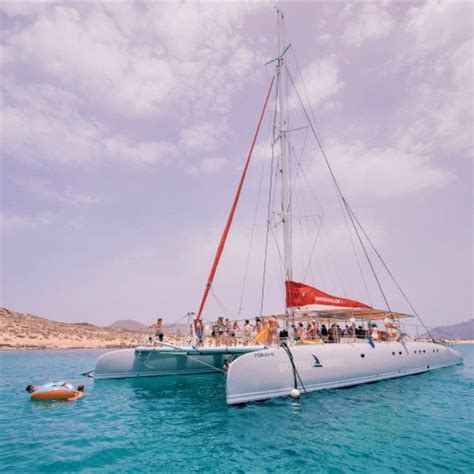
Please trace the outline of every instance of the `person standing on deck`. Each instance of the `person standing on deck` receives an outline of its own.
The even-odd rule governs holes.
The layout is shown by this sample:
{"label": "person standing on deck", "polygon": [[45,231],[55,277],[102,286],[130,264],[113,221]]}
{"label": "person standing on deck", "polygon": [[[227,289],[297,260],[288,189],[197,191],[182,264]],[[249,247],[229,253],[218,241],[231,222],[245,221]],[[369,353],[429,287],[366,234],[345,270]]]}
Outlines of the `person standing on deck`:
{"label": "person standing on deck", "polygon": [[273,315],[269,318],[268,323],[268,329],[269,327],[268,336],[268,343],[270,346],[278,342],[278,332],[279,326],[277,318]]}
{"label": "person standing on deck", "polygon": [[247,347],[250,343],[252,339],[252,333],[253,329],[254,329],[249,320],[245,320],[245,322],[243,328],[243,345]]}
{"label": "person standing on deck", "polygon": [[240,331],[240,327],[238,321],[234,321],[232,325],[232,329],[230,335],[232,344],[230,345],[236,346],[237,344],[238,335]]}
{"label": "person standing on deck", "polygon": [[202,347],[203,346],[204,332],[204,324],[202,320],[203,319],[199,319],[196,326],[196,331],[197,345],[198,347]]}
{"label": "person standing on deck", "polygon": [[158,318],[155,324],[153,324],[149,327],[155,330],[155,340],[158,340],[159,342],[163,342],[164,336],[163,322],[162,318]]}

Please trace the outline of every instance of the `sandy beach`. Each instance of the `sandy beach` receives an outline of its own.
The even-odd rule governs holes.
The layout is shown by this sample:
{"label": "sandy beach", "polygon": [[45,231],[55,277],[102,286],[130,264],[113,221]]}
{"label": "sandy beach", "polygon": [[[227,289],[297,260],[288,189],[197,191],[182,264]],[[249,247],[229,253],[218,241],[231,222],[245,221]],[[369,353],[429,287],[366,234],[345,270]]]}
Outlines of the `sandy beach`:
{"label": "sandy beach", "polygon": [[64,323],[52,321],[45,318],[25,313],[14,312],[5,308],[0,308],[0,347],[7,348],[20,348],[41,349],[100,348],[133,347],[147,343],[151,333],[129,330],[118,328],[97,326],[87,323]]}

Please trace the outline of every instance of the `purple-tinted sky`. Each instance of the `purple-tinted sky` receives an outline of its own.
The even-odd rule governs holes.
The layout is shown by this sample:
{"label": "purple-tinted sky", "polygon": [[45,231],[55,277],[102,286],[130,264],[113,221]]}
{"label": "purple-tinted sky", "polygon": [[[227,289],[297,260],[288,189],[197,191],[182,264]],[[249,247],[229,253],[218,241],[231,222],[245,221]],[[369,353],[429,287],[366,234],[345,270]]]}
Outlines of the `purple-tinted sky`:
{"label": "purple-tinted sky", "polygon": [[[2,40],[2,209],[2,306],[65,321],[86,321],[104,324],[126,317],[150,322],[157,314],[169,321],[196,310],[272,72],[264,63],[275,56],[275,13],[272,4],[90,3],[1,3]],[[343,189],[420,313],[430,325],[461,321],[472,316],[472,218],[473,72],[472,5],[467,2],[282,3],[292,50],[289,63],[314,110],[325,145]],[[217,279],[214,292],[234,316],[238,312],[261,173],[268,171],[270,119],[268,115]],[[309,281],[327,291],[367,300],[342,221],[325,217],[326,237],[319,242]],[[256,315],[259,306],[264,232],[265,195],[269,180],[263,178],[252,248],[250,254],[242,315]],[[314,189],[326,213],[338,208],[330,203],[327,173],[313,144],[304,149],[305,179],[298,188],[303,196]],[[283,298],[277,257],[270,252],[266,311],[281,310]],[[312,246],[295,235],[296,278],[303,278],[304,249]],[[408,310],[391,286],[386,286],[395,309]],[[293,95],[289,100],[294,125],[303,124]],[[222,310],[211,296],[206,316],[215,318]],[[372,283],[368,283],[373,304],[382,305]]]}

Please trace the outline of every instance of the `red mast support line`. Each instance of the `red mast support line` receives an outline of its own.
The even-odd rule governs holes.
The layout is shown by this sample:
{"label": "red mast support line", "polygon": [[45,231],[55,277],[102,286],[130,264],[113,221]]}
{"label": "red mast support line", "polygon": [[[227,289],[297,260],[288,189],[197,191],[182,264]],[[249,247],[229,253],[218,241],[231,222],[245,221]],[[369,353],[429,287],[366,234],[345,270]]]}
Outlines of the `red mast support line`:
{"label": "red mast support line", "polygon": [[261,113],[252,143],[246,159],[245,165],[238,186],[226,224],[220,240],[207,282],[206,286],[195,321],[200,319],[218,266],[225,244],[233,219],[247,172],[251,158],[261,126],[275,79],[275,75],[271,81]]}

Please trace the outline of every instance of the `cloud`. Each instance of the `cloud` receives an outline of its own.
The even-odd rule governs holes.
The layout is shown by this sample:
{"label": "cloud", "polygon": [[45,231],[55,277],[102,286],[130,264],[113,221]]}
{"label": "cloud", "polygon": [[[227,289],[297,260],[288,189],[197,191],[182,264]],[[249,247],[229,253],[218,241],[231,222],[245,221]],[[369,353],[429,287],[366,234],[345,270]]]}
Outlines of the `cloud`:
{"label": "cloud", "polygon": [[78,6],[50,4],[21,28],[12,28],[5,37],[4,54],[4,67],[7,74],[10,68],[27,67],[34,68],[38,76],[57,83],[60,87],[73,90],[89,103],[108,108],[111,112],[139,117],[176,115],[186,113],[202,114],[211,111],[223,113],[229,110],[231,95],[253,76],[256,54],[253,45],[245,42],[239,31],[244,16],[258,9],[260,5],[216,4],[153,3],[149,4],[85,4]]}
{"label": "cloud", "polygon": [[197,176],[200,175],[212,175],[220,171],[224,167],[228,164],[228,160],[224,158],[220,157],[212,157],[210,158],[206,158],[200,161],[196,164],[192,164],[186,168],[186,172],[191,175]]}
{"label": "cloud", "polygon": [[42,199],[64,203],[79,207],[89,207],[99,202],[100,198],[94,195],[74,191],[69,187],[61,191],[54,189],[54,184],[47,180],[33,177],[15,177],[12,180],[17,186],[31,194]]}
{"label": "cloud", "polygon": [[406,76],[409,99],[400,111],[399,122],[404,124],[396,133],[398,145],[404,149],[424,153],[434,153],[438,151],[457,156],[472,156],[473,139],[472,130],[473,114],[472,99],[474,92],[472,73],[473,69],[472,6],[461,2],[428,2],[422,5],[408,9],[402,25],[405,34],[397,57],[392,66]]}
{"label": "cloud", "polygon": [[[339,78],[339,71],[336,57],[332,55],[311,63],[302,70],[302,79],[298,80],[294,78],[299,93],[305,103],[309,102],[312,107],[317,106],[326,99],[336,94],[345,84]],[[299,106],[298,98],[292,89],[289,99],[289,107],[293,109]]]}
{"label": "cloud", "polygon": [[434,53],[439,54],[440,48],[449,44],[462,42],[472,34],[472,7],[469,3],[442,1],[429,1],[421,5],[410,7],[407,11],[403,27],[405,31],[413,35],[415,40],[415,46],[406,52],[411,56],[424,56],[430,53]]}
{"label": "cloud", "polygon": [[222,145],[230,134],[228,127],[224,122],[207,121],[197,123],[181,130],[180,135],[180,140],[179,144],[180,148],[188,152],[201,152],[199,153],[214,151]]}
{"label": "cloud", "polygon": [[346,6],[343,11],[342,16],[348,19],[342,35],[344,42],[350,46],[359,46],[367,40],[387,37],[391,32],[394,22],[392,17],[388,10],[388,2],[366,1],[365,2],[351,3]]}
{"label": "cloud", "polygon": [[[3,13],[13,21],[3,21],[2,62],[4,105],[2,116],[3,150],[7,157],[34,164],[39,163],[86,165],[108,162],[143,164],[169,163],[185,168],[189,166],[189,155],[205,152],[210,157],[195,167],[205,173],[217,169],[218,150],[230,137],[227,119],[233,95],[259,76],[254,72],[261,61],[259,38],[242,36],[243,20],[262,8],[262,4],[151,3],[147,4],[86,3],[78,5],[64,4],[40,4],[31,9],[2,5]],[[181,130],[177,137],[170,133],[170,129]],[[167,138],[156,138],[156,131]]]}
{"label": "cloud", "polygon": [[2,235],[6,235],[20,231],[51,225],[56,222],[56,218],[54,214],[50,212],[42,212],[33,216],[0,212],[0,232]]}
{"label": "cloud", "polygon": [[79,99],[69,92],[54,86],[43,84],[19,86],[6,81],[4,93],[7,104],[2,111],[2,132],[4,137],[2,145],[4,153],[22,161],[32,163],[46,162],[60,164],[85,164],[96,163],[106,160],[120,160],[141,163],[155,163],[172,157],[175,151],[174,145],[164,141],[142,141],[122,135],[113,133],[103,124],[84,117],[79,108]]}
{"label": "cloud", "polygon": [[[454,176],[451,172],[434,166],[427,155],[412,153],[390,147],[380,148],[369,147],[361,141],[346,144],[334,141],[327,143],[326,151],[344,193],[350,196],[358,195],[368,197],[387,198],[402,197],[432,189],[441,188],[446,186],[453,181]],[[330,180],[328,174],[321,171],[322,164],[317,164],[309,173],[310,181]]]}

